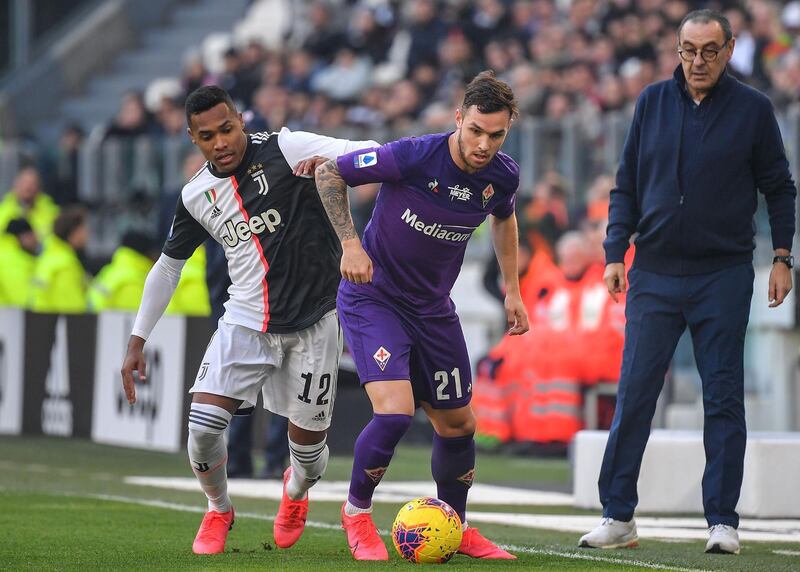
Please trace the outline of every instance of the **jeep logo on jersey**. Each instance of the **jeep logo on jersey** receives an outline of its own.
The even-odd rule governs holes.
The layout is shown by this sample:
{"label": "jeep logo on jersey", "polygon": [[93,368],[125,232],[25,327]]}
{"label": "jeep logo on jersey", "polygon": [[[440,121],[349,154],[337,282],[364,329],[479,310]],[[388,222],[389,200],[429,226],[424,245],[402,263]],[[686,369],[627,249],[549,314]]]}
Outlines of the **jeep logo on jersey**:
{"label": "jeep logo on jersey", "polygon": [[281,223],[281,217],[278,211],[274,209],[269,209],[260,215],[256,215],[250,218],[248,222],[243,221],[239,221],[235,223],[230,219],[226,221],[224,226],[225,232],[222,237],[225,244],[230,247],[234,247],[243,241],[248,241],[252,235],[259,235],[266,231],[273,234]]}

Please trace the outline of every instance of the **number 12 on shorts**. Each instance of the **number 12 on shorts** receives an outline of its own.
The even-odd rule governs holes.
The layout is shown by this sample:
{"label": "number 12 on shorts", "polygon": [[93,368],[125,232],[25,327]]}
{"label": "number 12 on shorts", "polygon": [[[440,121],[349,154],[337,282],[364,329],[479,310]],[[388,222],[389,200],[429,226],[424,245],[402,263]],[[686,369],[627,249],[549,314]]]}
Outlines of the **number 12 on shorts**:
{"label": "number 12 on shorts", "polygon": [[[319,393],[316,400],[316,405],[326,405],[330,402],[326,395],[330,392],[331,375],[326,373],[320,376],[318,385]],[[303,394],[298,394],[298,399],[305,403],[310,404],[312,400],[309,395],[313,379],[313,374],[311,372],[300,375],[304,382]]]}
{"label": "number 12 on shorts", "polygon": [[[437,371],[434,375],[434,379],[438,384],[436,392],[438,401],[450,400],[451,395],[448,391],[448,386],[450,385],[451,375],[455,391],[456,400],[462,398],[463,392],[462,383],[459,368],[455,367],[448,375],[448,371]],[[471,392],[471,387],[467,387],[467,392]]]}

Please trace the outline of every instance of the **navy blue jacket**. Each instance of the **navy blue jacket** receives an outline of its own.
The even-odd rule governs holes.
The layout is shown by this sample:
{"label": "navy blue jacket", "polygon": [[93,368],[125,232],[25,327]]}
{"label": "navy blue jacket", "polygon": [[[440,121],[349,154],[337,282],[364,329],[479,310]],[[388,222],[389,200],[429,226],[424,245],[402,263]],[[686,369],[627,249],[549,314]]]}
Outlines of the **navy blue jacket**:
{"label": "navy blue jacket", "polygon": [[757,206],[757,189],[765,195],[771,228],[773,247],[791,249],[795,226],[795,185],[790,173],[780,133],[770,100],[763,94],[725,73],[698,107],[686,91],[683,70],[678,66],[672,79],[649,85],[638,98],[632,124],[628,133],[610,202],[607,237],[604,243],[607,263],[622,262],[631,236],[637,232],[634,267],[661,274],[684,275],[704,273],[751,261],[754,247],[754,216]]}

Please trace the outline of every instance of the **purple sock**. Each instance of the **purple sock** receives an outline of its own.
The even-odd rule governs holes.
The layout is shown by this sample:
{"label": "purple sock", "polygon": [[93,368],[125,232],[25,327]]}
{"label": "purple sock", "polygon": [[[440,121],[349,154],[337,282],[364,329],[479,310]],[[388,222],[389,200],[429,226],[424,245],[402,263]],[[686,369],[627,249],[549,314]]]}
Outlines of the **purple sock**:
{"label": "purple sock", "polygon": [[396,445],[406,432],[412,421],[412,416],[400,414],[374,414],[372,419],[362,431],[356,441],[354,449],[354,458],[348,498],[349,502],[355,506],[365,509],[370,507],[374,490],[382,478],[393,456]]}
{"label": "purple sock", "polygon": [[447,503],[456,511],[463,522],[465,522],[466,505],[468,492],[473,483],[475,460],[476,456],[475,449],[474,434],[458,437],[446,438],[434,433],[431,462],[431,471],[437,486],[439,499]]}

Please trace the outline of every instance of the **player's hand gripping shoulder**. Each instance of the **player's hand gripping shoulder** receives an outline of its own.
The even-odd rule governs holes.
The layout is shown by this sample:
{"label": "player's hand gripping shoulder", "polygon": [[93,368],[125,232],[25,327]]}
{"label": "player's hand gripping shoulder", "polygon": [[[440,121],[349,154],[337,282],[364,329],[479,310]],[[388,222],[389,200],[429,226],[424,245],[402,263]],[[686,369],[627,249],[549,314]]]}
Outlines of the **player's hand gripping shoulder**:
{"label": "player's hand gripping shoulder", "polygon": [[504,305],[507,316],[508,335],[521,335],[529,331],[530,327],[527,312],[524,304],[519,294],[506,294]]}
{"label": "player's hand gripping shoulder", "polygon": [[314,177],[316,169],[329,160],[325,157],[317,155],[310,158],[299,161],[295,166],[293,170],[293,174],[299,177],[310,178]]}
{"label": "player's hand gripping shoulder", "polygon": [[346,183],[339,173],[337,164],[335,160],[330,160],[317,167],[315,172],[316,184],[322,202],[330,221],[342,244],[343,252],[340,268],[343,278],[353,283],[360,284],[371,282],[373,271],[372,261],[364,250],[355,229],[350,212]]}
{"label": "player's hand gripping shoulder", "polygon": [[146,362],[143,350],[145,340],[137,336],[132,335],[129,341],[126,356],[121,369],[122,381],[126,397],[130,405],[136,403],[136,392],[135,387],[134,372],[138,372],[139,380],[146,381]]}

